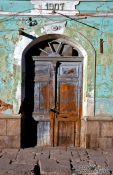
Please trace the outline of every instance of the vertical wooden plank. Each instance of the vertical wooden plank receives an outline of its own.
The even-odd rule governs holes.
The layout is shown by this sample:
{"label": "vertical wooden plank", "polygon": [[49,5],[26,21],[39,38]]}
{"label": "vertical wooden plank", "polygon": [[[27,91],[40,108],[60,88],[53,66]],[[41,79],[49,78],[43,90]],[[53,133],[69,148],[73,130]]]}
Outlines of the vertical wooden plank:
{"label": "vertical wooden plank", "polygon": [[55,117],[54,128],[54,146],[58,146],[58,130],[59,130],[57,117],[55,113]]}
{"label": "vertical wooden plank", "polygon": [[74,122],[74,147],[76,144],[76,122]]}
{"label": "vertical wooden plank", "polygon": [[54,113],[52,112],[50,112],[50,136],[51,146],[54,146],[54,124],[55,120],[54,117]]}
{"label": "vertical wooden plank", "polygon": [[77,148],[80,144],[80,120],[77,120],[76,125],[76,129],[75,142],[75,146],[77,146]]}

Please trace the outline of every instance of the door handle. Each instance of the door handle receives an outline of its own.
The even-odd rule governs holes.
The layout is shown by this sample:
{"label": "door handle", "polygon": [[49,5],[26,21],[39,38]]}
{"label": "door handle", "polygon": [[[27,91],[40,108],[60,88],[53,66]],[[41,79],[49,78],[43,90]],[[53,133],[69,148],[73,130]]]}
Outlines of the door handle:
{"label": "door handle", "polygon": [[50,111],[55,113],[58,114],[59,114],[59,110],[58,112],[55,108],[50,108]]}

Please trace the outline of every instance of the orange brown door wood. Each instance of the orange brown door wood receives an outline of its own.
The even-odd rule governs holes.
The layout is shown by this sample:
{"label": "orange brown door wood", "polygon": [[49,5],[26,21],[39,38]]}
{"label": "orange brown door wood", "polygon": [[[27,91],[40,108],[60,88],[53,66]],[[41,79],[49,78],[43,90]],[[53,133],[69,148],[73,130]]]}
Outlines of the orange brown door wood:
{"label": "orange brown door wood", "polygon": [[56,77],[55,84],[56,89],[55,94],[55,109],[52,111],[50,112],[53,112],[52,117],[52,121],[51,129],[53,133],[53,139],[52,139],[54,143],[52,144],[55,146],[79,146],[80,136],[80,125],[81,109],[81,105],[82,81],[82,63],[80,62],[72,62],[68,63],[64,62],[59,62],[58,67],[56,64],[56,74],[55,79]]}
{"label": "orange brown door wood", "polygon": [[80,126],[81,109],[82,109],[81,105],[82,91],[82,62],[76,62],[46,61],[35,61],[35,68],[34,91],[34,109],[33,116],[35,120],[36,120],[38,124],[37,129],[37,145],[41,145],[66,146],[79,146]]}

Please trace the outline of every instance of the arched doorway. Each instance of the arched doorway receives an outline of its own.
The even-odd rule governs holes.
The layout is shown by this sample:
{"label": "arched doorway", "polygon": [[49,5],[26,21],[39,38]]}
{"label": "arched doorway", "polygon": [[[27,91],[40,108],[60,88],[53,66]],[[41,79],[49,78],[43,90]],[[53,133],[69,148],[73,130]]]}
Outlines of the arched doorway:
{"label": "arched doorway", "polygon": [[21,108],[24,114],[24,118],[30,118],[34,119],[34,125],[37,131],[34,135],[36,136],[36,144],[39,146],[49,145],[58,146],[79,146],[80,142],[80,122],[82,114],[82,96],[83,76],[82,78],[83,57],[82,53],[78,46],[65,36],[54,34],[50,34],[48,35],[42,36],[30,43],[24,51],[23,55],[22,76],[22,93],[23,109]]}

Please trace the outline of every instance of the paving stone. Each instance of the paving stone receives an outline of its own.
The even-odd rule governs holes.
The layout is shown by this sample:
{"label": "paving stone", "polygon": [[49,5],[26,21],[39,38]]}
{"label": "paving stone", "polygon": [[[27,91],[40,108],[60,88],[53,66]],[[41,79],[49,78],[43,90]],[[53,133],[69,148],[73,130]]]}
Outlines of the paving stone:
{"label": "paving stone", "polygon": [[62,149],[61,147],[61,149],[57,148],[53,149],[50,150],[51,154],[57,153],[60,154],[66,153],[68,151],[66,149]]}
{"label": "paving stone", "polygon": [[87,150],[88,156],[91,161],[96,163],[97,165],[105,167],[106,165],[106,161],[107,161],[105,157],[102,152],[102,151],[91,150]]}
{"label": "paving stone", "polygon": [[3,149],[2,154],[2,158],[6,158],[13,161],[16,160],[17,155],[19,151],[18,149]]}
{"label": "paving stone", "polygon": [[74,156],[79,156],[79,154],[77,150],[71,150],[71,155],[73,156],[76,155]]}
{"label": "paving stone", "polygon": [[13,165],[13,164],[9,166],[10,167],[6,167],[6,166],[0,170],[0,174],[5,175],[33,175],[34,166],[28,165],[19,164]]}
{"label": "paving stone", "polygon": [[19,172],[19,173],[22,172],[22,173],[27,172],[33,172],[34,168],[34,165],[22,164],[12,164],[10,168],[12,171]]}
{"label": "paving stone", "polygon": [[60,158],[55,161],[61,166],[65,166],[70,169],[70,161],[65,159],[60,159]]}
{"label": "paving stone", "polygon": [[43,148],[42,146],[38,146],[40,147],[35,147],[36,151],[36,153],[42,152]]}
{"label": "paving stone", "polygon": [[89,167],[90,166],[88,162],[84,161],[79,162],[73,161],[71,162],[72,168],[73,169],[80,169],[84,167]]}
{"label": "paving stone", "polygon": [[35,175],[31,172],[23,172],[11,171],[11,170],[7,172],[6,171],[2,171],[1,170],[0,175]]}
{"label": "paving stone", "polygon": [[109,154],[104,154],[105,157],[108,162],[113,162],[113,153]]}
{"label": "paving stone", "polygon": [[95,175],[93,174],[98,175],[110,175],[110,169],[102,167],[93,166],[89,164],[85,163],[80,164],[82,163],[81,162],[77,165],[78,164],[74,165],[73,169],[73,173],[74,172],[78,175]]}
{"label": "paving stone", "polygon": [[4,159],[0,158],[0,170],[5,169],[3,168],[8,169],[9,169],[10,164],[10,160],[6,158],[2,158]]}
{"label": "paving stone", "polygon": [[53,159],[57,160],[60,159],[65,160],[63,159],[71,160],[72,155],[70,154],[72,153],[64,150],[59,150],[58,152],[54,151],[56,152],[50,152],[50,158]]}
{"label": "paving stone", "polygon": [[50,156],[50,151],[48,150],[44,150],[46,151],[43,151],[36,153],[35,158],[36,162],[37,161],[40,159],[48,159]]}
{"label": "paving stone", "polygon": [[50,158],[46,155],[45,155],[41,154],[43,155],[39,154],[37,155],[36,155],[35,159],[38,163],[39,159],[47,159]]}
{"label": "paving stone", "polygon": [[87,152],[83,149],[84,150],[80,149],[78,151],[79,156],[81,161],[87,161],[88,160],[88,156]]}
{"label": "paving stone", "polygon": [[14,149],[6,149],[0,150],[0,175],[34,175],[33,172],[34,174],[35,165],[37,168],[38,164],[36,163],[39,163],[41,172],[41,174],[39,172],[35,175],[86,175],[113,175],[113,150],[108,150],[104,151],[100,150],[93,150],[74,148],[62,148],[56,147],[55,148],[51,147],[44,148],[39,147],[41,148],[37,148],[21,149],[22,150]]}
{"label": "paving stone", "polygon": [[31,163],[31,165],[36,163],[35,156],[35,151],[34,151],[31,149],[32,150],[28,149],[24,149],[26,150],[21,149],[18,153],[16,160],[14,163],[16,164],[21,163],[22,164],[26,164],[30,165]]}
{"label": "paving stone", "polygon": [[49,154],[50,153],[50,149],[45,148],[47,149],[42,148],[44,149],[40,152],[44,154]]}
{"label": "paving stone", "polygon": [[72,161],[80,162],[81,161],[80,156],[77,151],[75,151],[75,150],[71,152],[72,157],[71,155],[71,161]]}
{"label": "paving stone", "polygon": [[96,150],[90,149],[86,149],[86,151],[88,154],[88,155],[92,156],[90,155],[95,156],[93,155],[98,156],[104,155],[103,154],[102,150]]}
{"label": "paving stone", "polygon": [[73,157],[72,156],[71,161],[80,162],[81,161],[79,157]]}
{"label": "paving stone", "polygon": [[56,162],[60,164],[62,166],[66,166],[70,168],[70,163],[71,157],[70,159],[71,155],[71,152],[67,152],[66,150],[62,150],[61,148],[61,150],[55,149],[56,150],[51,152],[50,150],[50,159],[56,160]]}
{"label": "paving stone", "polygon": [[51,156],[50,154],[50,159],[59,160],[65,160],[70,161],[71,159],[72,158],[68,155],[62,155],[52,154]]}
{"label": "paving stone", "polygon": [[113,162],[109,162],[108,166],[111,171],[113,171]]}
{"label": "paving stone", "polygon": [[50,175],[54,174],[57,175],[55,174],[60,175],[71,175],[71,169],[70,169],[66,166],[62,166],[54,160],[50,159],[40,159],[39,161],[40,171],[42,175],[46,175],[49,174]]}
{"label": "paving stone", "polygon": [[96,163],[96,165],[102,166],[105,167],[106,165],[106,160],[103,158],[95,157],[93,157],[89,159]]}

